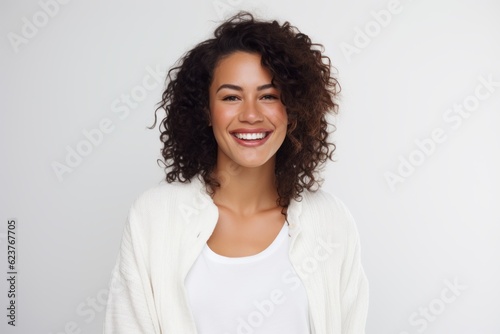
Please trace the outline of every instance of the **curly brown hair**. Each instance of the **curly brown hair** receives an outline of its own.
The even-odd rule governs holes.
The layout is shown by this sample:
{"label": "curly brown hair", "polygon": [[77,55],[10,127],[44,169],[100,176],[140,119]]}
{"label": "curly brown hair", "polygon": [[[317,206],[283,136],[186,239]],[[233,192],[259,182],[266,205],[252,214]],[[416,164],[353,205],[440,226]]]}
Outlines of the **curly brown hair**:
{"label": "curly brown hair", "polygon": [[327,112],[338,113],[337,97],[341,86],[332,75],[330,58],[324,55],[323,45],[311,42],[310,38],[288,22],[280,24],[276,21],[259,21],[247,12],[240,12],[215,28],[214,37],[200,43],[186,53],[168,73],[166,80],[166,87],[155,113],[155,121],[150,130],[156,125],[156,114],[159,109],[165,110],[166,115],[160,126],[160,139],[164,145],[161,152],[165,162],[166,181],[170,183],[175,181],[188,182],[195,176],[201,176],[213,196],[220,182],[213,173],[217,160],[217,143],[209,123],[209,91],[215,67],[222,58],[238,51],[260,54],[262,66],[270,71],[273,84],[280,88],[282,102],[286,108],[289,120],[286,138],[276,154],[275,174],[278,197],[277,204],[285,210],[293,199],[300,200],[303,189],[314,191],[322,182],[317,173],[327,159],[333,160],[332,156],[336,148],[335,144],[328,142],[328,123],[326,119]]}

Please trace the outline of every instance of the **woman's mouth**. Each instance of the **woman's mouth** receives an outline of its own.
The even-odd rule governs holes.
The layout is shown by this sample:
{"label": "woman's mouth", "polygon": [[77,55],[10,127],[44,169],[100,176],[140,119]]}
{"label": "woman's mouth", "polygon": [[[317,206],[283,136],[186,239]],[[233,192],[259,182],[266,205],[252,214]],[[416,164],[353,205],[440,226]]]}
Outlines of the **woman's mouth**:
{"label": "woman's mouth", "polygon": [[234,133],[233,135],[239,139],[246,140],[246,141],[255,140],[260,140],[267,136],[268,133],[266,132],[261,132],[259,133]]}
{"label": "woman's mouth", "polygon": [[260,132],[235,132],[231,133],[232,135],[238,143],[244,146],[257,146],[263,144],[268,138],[272,131],[264,131]]}

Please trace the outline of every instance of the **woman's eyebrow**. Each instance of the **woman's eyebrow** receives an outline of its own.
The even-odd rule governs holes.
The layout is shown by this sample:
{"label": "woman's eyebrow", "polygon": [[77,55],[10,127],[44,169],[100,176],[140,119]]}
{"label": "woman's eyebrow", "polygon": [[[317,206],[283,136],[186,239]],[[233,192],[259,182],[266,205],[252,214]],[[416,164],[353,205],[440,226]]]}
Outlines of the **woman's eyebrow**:
{"label": "woman's eyebrow", "polygon": [[243,91],[243,88],[239,86],[231,84],[223,84],[220,86],[219,87],[216,92],[217,92],[222,89],[225,88],[241,91]]}
{"label": "woman's eyebrow", "polygon": [[[220,90],[224,88],[232,89],[235,90],[239,91],[243,91],[243,88],[239,86],[231,84],[222,84],[216,91],[216,93]],[[268,84],[262,85],[257,87],[257,91],[259,91],[270,88],[274,88],[276,86],[270,83]]]}
{"label": "woman's eyebrow", "polygon": [[276,86],[270,83],[268,84],[267,84],[260,86],[257,87],[257,91],[264,90],[269,88],[273,88]]}

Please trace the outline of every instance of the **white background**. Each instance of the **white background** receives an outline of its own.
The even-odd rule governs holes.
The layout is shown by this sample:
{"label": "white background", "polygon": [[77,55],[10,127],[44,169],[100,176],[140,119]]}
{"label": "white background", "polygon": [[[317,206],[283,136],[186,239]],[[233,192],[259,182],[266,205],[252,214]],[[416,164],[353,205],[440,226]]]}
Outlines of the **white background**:
{"label": "white background", "polygon": [[[500,334],[500,176],[500,22],[498,1],[446,0],[402,0],[391,7],[390,1],[244,1],[240,0],[154,1],[72,1],[47,9],[53,16],[45,15],[39,1],[8,1],[1,1],[1,90],[0,147],[1,161],[0,240],[2,277],[7,277],[6,230],[8,218],[17,218],[19,228],[17,238],[17,327],[7,326],[7,278],[0,279],[1,333],[101,333],[109,276],[115,261],[128,208],[139,193],[163,180],[163,171],[155,162],[160,156],[159,130],[145,128],[153,123],[155,104],[160,101],[163,85],[148,79],[157,88],[146,90],[141,87],[150,70],[166,70],[189,48],[208,37],[221,20],[239,9],[249,9],[261,17],[287,20],[323,46],[336,68],[343,91],[334,139],[338,147],[336,161],[326,168],[324,188],[342,198],[355,216],[362,243],[362,259],[370,284],[370,307],[366,333],[383,334],[445,333]],[[89,153],[59,178],[52,165],[65,163],[69,150],[79,148]],[[85,147],[83,130],[97,129],[104,120],[111,128],[96,145]],[[398,172],[402,159],[411,159],[417,166],[391,188],[385,174]],[[428,141],[437,128],[446,140],[426,147],[429,154],[422,153],[415,141]],[[449,109],[466,102],[472,110],[465,119]],[[375,14],[392,7],[393,11],[383,24],[377,23]],[[479,78],[496,82],[488,91]],[[129,108],[121,98],[134,93]],[[39,24],[37,31],[27,29],[28,22]],[[454,294],[447,284],[459,284]],[[478,88],[482,99],[473,96]],[[10,42],[14,35],[21,44]],[[355,53],[345,52],[348,44]]]}

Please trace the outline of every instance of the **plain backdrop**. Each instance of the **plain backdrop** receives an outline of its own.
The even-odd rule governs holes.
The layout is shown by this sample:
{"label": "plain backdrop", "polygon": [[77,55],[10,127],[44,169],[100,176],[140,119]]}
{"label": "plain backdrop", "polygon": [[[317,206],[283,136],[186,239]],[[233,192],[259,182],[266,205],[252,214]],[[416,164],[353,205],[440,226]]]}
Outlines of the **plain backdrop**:
{"label": "plain backdrop", "polygon": [[377,334],[414,334],[419,333],[500,334],[500,130],[500,4],[494,0],[308,1],[219,0],[173,1],[20,1],[4,0],[0,5],[1,90],[0,143],[1,164],[0,233],[0,259],[3,277],[7,277],[7,220],[17,218],[17,327],[7,325],[7,278],[0,279],[1,333],[101,333],[109,277],[117,255],[127,212],[133,200],[143,191],[161,182],[165,172],[157,163],[160,153],[159,131],[145,129],[153,123],[155,104],[160,100],[165,72],[182,54],[207,37],[223,19],[243,8],[262,18],[288,20],[316,42],[322,43],[335,68],[342,87],[339,116],[331,119],[338,127],[333,137],[337,147],[335,158],[324,170],[324,189],[342,198],[355,217],[361,239],[362,260],[370,283],[370,306],[366,332]]}

